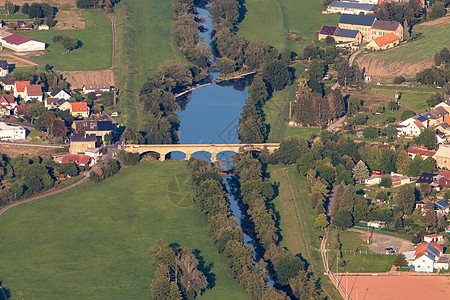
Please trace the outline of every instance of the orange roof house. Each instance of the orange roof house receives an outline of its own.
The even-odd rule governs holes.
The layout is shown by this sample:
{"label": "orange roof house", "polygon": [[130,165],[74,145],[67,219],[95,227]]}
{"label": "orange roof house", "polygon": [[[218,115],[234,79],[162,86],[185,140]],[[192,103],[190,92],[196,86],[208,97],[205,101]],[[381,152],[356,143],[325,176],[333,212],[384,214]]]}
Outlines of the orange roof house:
{"label": "orange roof house", "polygon": [[89,117],[89,107],[87,106],[87,102],[73,102],[70,107],[70,111],[73,117],[81,117],[85,118]]}
{"label": "orange roof house", "polygon": [[25,87],[31,84],[30,81],[15,81],[14,86],[14,97],[19,97],[20,95],[23,99],[25,95]]}
{"label": "orange roof house", "polygon": [[89,156],[81,154],[67,154],[62,158],[62,162],[63,164],[70,163],[75,163],[78,165],[83,165],[81,166],[88,165],[90,164],[91,159]]}
{"label": "orange roof house", "polygon": [[391,33],[378,37],[371,41],[366,47],[367,49],[372,50],[382,50],[387,49],[393,47],[399,43],[399,39],[392,31]]}
{"label": "orange roof house", "polygon": [[15,107],[17,104],[15,100],[13,95],[11,94],[2,94],[0,97],[0,105],[4,107],[7,107],[11,109],[15,108]]}

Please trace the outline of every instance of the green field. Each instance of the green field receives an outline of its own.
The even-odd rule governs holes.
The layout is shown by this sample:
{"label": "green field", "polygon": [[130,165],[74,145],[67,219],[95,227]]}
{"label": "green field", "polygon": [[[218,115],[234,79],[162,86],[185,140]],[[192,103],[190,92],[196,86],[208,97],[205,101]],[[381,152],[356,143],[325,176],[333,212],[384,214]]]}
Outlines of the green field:
{"label": "green field", "polygon": [[116,6],[115,11],[117,18],[117,28],[118,40],[116,55],[116,67],[114,71],[116,84],[120,89],[120,109],[125,116],[126,124],[135,127],[140,127],[140,121],[143,116],[139,115],[140,109],[137,100],[137,96],[148,78],[167,60],[178,60],[186,62],[178,50],[175,42],[171,34],[171,24],[172,20],[171,5],[172,1],[150,0],[129,0],[127,1],[122,1]]}
{"label": "green field", "polygon": [[[418,92],[400,91],[400,103],[417,113],[421,113],[429,109],[429,108],[425,101],[435,94],[431,92]],[[377,89],[376,92],[381,94],[386,95],[394,99],[395,91],[391,90],[385,90]]]}
{"label": "green field", "polygon": [[[82,14],[86,22],[85,29],[79,30],[63,30],[33,31],[27,32],[26,35],[44,42],[48,44],[45,55],[34,57],[33,58],[44,63],[48,64],[61,71],[74,71],[101,70],[111,67],[112,40],[111,23],[107,18],[105,13],[101,11],[83,10]],[[74,50],[67,54],[63,46],[53,42],[53,35],[71,36],[81,41],[83,45],[78,49]]]}
{"label": "green field", "polygon": [[213,242],[206,236],[207,226],[202,214],[193,206],[192,199],[193,188],[188,184],[176,184],[175,178],[188,178],[190,170],[186,163],[170,161],[163,163],[143,163],[125,170],[111,178],[96,184],[91,184],[13,208],[0,216],[0,238],[2,242],[0,249],[0,279],[5,287],[11,291],[11,299],[151,299],[150,285],[155,270],[150,264],[149,249],[155,240],[163,239],[170,243],[177,243],[182,247],[199,250],[207,266],[211,267],[211,272],[215,274],[214,287],[208,290],[198,299],[248,299],[247,295],[231,274],[218,254]]}
{"label": "green field", "polygon": [[[246,0],[245,3],[246,12],[244,21],[239,26],[239,34],[250,40],[262,40],[275,47],[279,50],[286,48],[299,54],[301,54],[305,46],[316,41],[315,31],[319,31],[321,25],[331,25],[336,26],[341,15],[324,15],[320,13],[324,8],[320,1],[294,0]],[[304,39],[302,43],[287,42],[286,35],[290,30],[294,31]]]}
{"label": "green field", "polygon": [[[279,184],[278,191],[279,193],[273,201],[275,208],[275,212],[279,214],[282,239],[280,245],[287,248],[295,253],[300,253],[307,261],[311,265],[310,270],[314,271],[316,277],[320,278],[321,285],[330,299],[341,299],[328,277],[323,275],[324,270],[319,250],[320,244],[319,236],[324,235],[324,231],[314,227],[314,223],[316,215],[314,210],[311,209],[305,184],[305,178],[298,173],[295,167],[288,167],[281,165],[269,165],[268,170],[272,182]],[[297,204],[299,210],[300,220],[298,217],[289,185],[291,185],[294,196],[294,200]]]}

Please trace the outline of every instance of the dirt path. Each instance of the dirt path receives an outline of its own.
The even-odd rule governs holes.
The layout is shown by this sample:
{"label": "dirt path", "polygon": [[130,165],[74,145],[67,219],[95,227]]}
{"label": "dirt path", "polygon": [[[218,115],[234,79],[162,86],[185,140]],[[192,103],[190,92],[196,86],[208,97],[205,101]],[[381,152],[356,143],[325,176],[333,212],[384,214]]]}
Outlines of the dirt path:
{"label": "dirt path", "polygon": [[73,188],[89,180],[89,174],[90,173],[86,172],[84,173],[85,177],[79,181],[73,184],[66,187],[36,196],[16,202],[12,204],[1,209],[0,210],[0,215],[2,214],[11,208],[16,206],[36,200],[52,195],[54,195]]}
{"label": "dirt path", "polygon": [[111,67],[108,69],[112,69],[115,68],[115,60],[116,42],[117,35],[116,32],[116,16],[113,14],[108,14],[107,16],[110,20],[111,21],[112,39],[112,54]]}

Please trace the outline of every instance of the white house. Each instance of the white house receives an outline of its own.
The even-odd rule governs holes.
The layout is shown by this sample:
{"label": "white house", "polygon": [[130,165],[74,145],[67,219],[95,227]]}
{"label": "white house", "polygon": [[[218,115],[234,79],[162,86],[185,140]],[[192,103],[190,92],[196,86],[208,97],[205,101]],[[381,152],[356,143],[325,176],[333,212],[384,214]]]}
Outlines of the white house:
{"label": "white house", "polygon": [[425,235],[424,237],[424,241],[430,243],[442,243],[444,240],[444,236],[439,234],[431,234],[429,235]]}
{"label": "white house", "polygon": [[21,97],[23,100],[25,97],[25,87],[31,84],[30,81],[15,81],[13,90],[14,92],[14,97],[17,97],[15,98]]}
{"label": "white house", "polygon": [[378,184],[380,184],[382,176],[380,175],[374,174],[369,177],[369,178],[364,181],[365,184],[370,186]]}
{"label": "white house", "polygon": [[[443,253],[443,246],[435,243],[431,243],[423,242],[416,247],[414,255],[414,259],[407,259],[409,264],[413,266],[416,272],[423,272],[432,273],[434,269],[438,267],[443,267],[439,265],[435,266],[435,263],[438,262]],[[409,253],[404,253],[407,258]]]}
{"label": "white house", "polygon": [[41,85],[29,85],[25,86],[25,95],[24,100],[27,102],[33,100],[37,100],[41,102],[43,101],[43,94],[42,90]]}
{"label": "white house", "polygon": [[71,106],[71,103],[70,102],[63,99],[60,99],[56,104],[55,102],[56,107],[60,110],[63,111],[70,110]]}
{"label": "white house", "polygon": [[368,227],[378,228],[382,228],[384,227],[386,222],[380,221],[370,221],[366,224],[368,224]]}
{"label": "white house", "polygon": [[397,125],[397,130],[399,135],[418,136],[419,136],[422,130],[426,127],[419,119],[412,117],[402,122]]}
{"label": "white house", "polygon": [[50,28],[48,25],[44,24],[38,26],[38,30],[49,30]]}
{"label": "white house", "polygon": [[61,99],[57,98],[47,97],[44,101],[44,106],[48,109],[53,109],[57,108],[56,103]]}
{"label": "white house", "polygon": [[364,14],[364,15],[373,13],[372,9],[374,6],[374,4],[364,3],[351,2],[343,1],[334,1],[328,5],[326,9],[323,13],[326,14],[336,13],[345,14],[350,14],[357,15]]}
{"label": "white house", "polygon": [[23,36],[17,34],[13,34],[8,36],[0,38],[0,41],[3,47],[6,47],[13,50],[18,52],[39,51],[45,50],[45,43],[38,40]]}
{"label": "white house", "polygon": [[26,131],[23,127],[17,126],[10,126],[3,122],[0,122],[0,139],[3,140],[13,140],[26,139]]}
{"label": "white house", "polygon": [[5,77],[9,72],[9,68],[8,64],[6,60],[0,60],[0,77]]}
{"label": "white house", "polygon": [[96,95],[100,95],[105,92],[110,92],[111,90],[111,86],[108,84],[96,84],[98,85],[92,84],[94,85],[87,85],[83,86],[83,94],[87,95],[87,94],[91,93],[95,93]]}
{"label": "white house", "polygon": [[0,83],[1,87],[6,91],[12,91],[14,89],[15,83],[16,80],[13,78],[5,78],[0,81]]}
{"label": "white house", "polygon": [[54,91],[46,93],[51,97],[54,98],[69,100],[71,97],[71,95],[65,91],[59,88],[56,88]]}

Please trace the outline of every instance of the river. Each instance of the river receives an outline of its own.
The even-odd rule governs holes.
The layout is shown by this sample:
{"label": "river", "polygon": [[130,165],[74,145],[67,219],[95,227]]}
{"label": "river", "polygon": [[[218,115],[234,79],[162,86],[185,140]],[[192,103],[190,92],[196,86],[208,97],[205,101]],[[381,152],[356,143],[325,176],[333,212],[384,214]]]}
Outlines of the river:
{"label": "river", "polygon": [[[180,126],[179,131],[180,133],[179,144],[210,144],[214,143],[227,144],[235,144],[240,143],[237,132],[238,130],[238,122],[242,108],[248,96],[248,87],[251,82],[252,76],[242,79],[232,80],[220,83],[216,83],[199,88],[182,96],[177,100],[181,102],[182,110],[178,111],[177,114],[180,120]],[[223,177],[226,184],[229,196],[230,209],[241,227],[243,222],[242,212],[237,199],[231,188],[232,178]],[[206,8],[197,8],[198,14],[205,16],[205,20],[201,23],[210,30],[199,33],[206,44],[211,45],[211,32],[213,27],[210,14]],[[216,158],[221,161],[225,167],[229,167],[230,157],[235,154],[232,152],[222,152]],[[211,155],[207,152],[198,151],[191,156],[210,161]],[[211,67],[210,75],[203,83],[211,82],[219,76],[220,72]],[[253,240],[247,233],[243,227],[245,244],[250,244],[254,250]],[[172,153],[172,158],[177,159],[184,159],[185,155],[181,153]]]}

